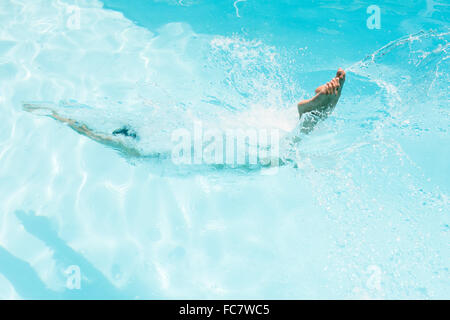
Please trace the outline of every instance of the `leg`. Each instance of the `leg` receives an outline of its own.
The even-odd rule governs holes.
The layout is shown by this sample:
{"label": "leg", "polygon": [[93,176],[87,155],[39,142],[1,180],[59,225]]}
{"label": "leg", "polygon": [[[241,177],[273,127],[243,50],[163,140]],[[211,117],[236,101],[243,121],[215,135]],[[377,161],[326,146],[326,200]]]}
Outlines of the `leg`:
{"label": "leg", "polygon": [[329,82],[321,86],[316,89],[316,94],[313,98],[302,101],[298,103],[298,107],[299,117],[301,118],[305,113],[314,112],[314,116],[305,120],[303,125],[302,132],[307,133],[311,131],[321,118],[326,117],[326,113],[334,108],[339,100],[345,80],[345,71],[340,68],[337,73],[335,78],[334,78]]}

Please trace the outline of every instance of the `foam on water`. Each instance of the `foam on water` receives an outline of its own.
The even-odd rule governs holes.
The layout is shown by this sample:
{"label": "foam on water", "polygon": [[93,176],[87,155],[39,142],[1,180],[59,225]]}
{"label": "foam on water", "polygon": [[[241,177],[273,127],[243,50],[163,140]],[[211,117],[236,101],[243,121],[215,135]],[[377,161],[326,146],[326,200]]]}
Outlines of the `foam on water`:
{"label": "foam on water", "polygon": [[[205,126],[271,128],[289,132],[296,127],[295,100],[305,95],[300,80],[292,79],[288,64],[276,47],[245,38],[197,34],[185,23],[170,23],[155,31],[139,27],[115,11],[103,9],[99,1],[78,1],[82,21],[78,30],[67,28],[71,1],[1,1],[0,5],[0,116],[0,274],[0,298],[137,298],[445,298],[448,294],[448,203],[448,119],[448,32],[428,32],[410,36],[391,43],[351,67],[342,99],[334,113],[287,153],[297,165],[282,167],[276,175],[245,174],[226,171],[217,174],[196,171],[182,176],[166,175],[166,162],[130,162],[115,151],[87,139],[51,119],[22,111],[23,101],[47,101],[62,114],[75,118],[100,132],[110,132],[126,123],[132,125],[143,138],[138,145],[145,152],[160,152],[170,149],[170,134],[175,128],[192,126],[193,121],[201,120]],[[81,291],[67,290],[65,270],[71,265],[79,265],[86,280]],[[431,161],[423,154],[440,154],[442,160]]]}

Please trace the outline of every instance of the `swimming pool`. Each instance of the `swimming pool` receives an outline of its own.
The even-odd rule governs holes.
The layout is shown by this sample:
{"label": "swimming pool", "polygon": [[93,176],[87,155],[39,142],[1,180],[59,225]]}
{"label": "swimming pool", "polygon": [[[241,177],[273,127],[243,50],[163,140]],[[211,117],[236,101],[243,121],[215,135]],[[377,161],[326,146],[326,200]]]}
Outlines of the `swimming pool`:
{"label": "swimming pool", "polygon": [[[449,5],[443,1],[377,1],[376,7],[369,1],[307,1],[107,0],[102,1],[38,0],[33,1],[3,0],[0,4],[0,129],[0,299],[62,298],[188,299],[203,298],[310,299],[319,298],[370,299],[449,298],[449,194],[450,190],[449,89]],[[333,76],[339,66],[347,70],[347,81],[340,101],[332,114],[295,145],[280,145],[279,156],[289,163],[274,169],[204,165],[175,165],[167,155],[173,147],[172,134],[181,127],[189,131],[199,122],[204,128],[276,129],[283,136],[295,134],[298,123],[295,104]],[[132,144],[149,157],[132,157],[82,135],[54,120],[24,111],[23,104],[30,102],[49,105],[57,111],[100,132],[111,132],[126,124],[136,129],[140,138]]]}

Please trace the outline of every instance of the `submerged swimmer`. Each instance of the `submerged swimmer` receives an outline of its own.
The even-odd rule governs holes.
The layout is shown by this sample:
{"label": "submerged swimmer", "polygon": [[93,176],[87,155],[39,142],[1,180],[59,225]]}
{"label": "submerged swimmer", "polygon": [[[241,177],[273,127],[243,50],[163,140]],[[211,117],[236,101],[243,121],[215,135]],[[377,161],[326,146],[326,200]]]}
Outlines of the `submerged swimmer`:
{"label": "submerged swimmer", "polygon": [[[302,122],[301,132],[306,134],[312,131],[314,127],[320,120],[325,118],[335,107],[340,97],[345,80],[346,75],[344,70],[341,67],[337,72],[335,77],[330,81],[318,87],[315,91],[316,95],[312,98],[299,102],[297,106],[299,117]],[[129,156],[136,157],[146,157],[137,149],[131,143],[127,143],[129,139],[134,140],[139,139],[137,133],[130,127],[126,125],[113,131],[110,135],[96,132],[84,124],[72,119],[61,116],[54,110],[46,106],[42,106],[33,104],[23,104],[24,110],[31,112],[41,110],[47,110],[51,113],[46,115],[67,125],[77,132],[105,145],[112,147]]]}

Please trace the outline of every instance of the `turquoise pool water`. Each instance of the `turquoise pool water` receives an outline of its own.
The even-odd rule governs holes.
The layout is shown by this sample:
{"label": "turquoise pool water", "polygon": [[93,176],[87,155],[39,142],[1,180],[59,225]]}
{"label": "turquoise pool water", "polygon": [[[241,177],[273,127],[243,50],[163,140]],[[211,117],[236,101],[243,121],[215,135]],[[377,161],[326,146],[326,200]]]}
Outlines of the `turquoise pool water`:
{"label": "turquoise pool water", "polygon": [[[0,285],[0,299],[60,298],[64,299],[93,298],[158,299],[178,298],[269,298],[276,299],[321,298],[368,299],[449,298],[449,194],[450,190],[449,87],[449,27],[450,7],[447,1],[376,1],[380,11],[380,24],[374,28],[368,1],[306,1],[107,0],[102,1],[36,0],[32,1],[2,0],[0,4]],[[201,165],[176,166],[167,156],[173,148],[172,133],[200,121],[204,127],[276,128],[282,137],[297,136],[296,102],[311,96],[315,87],[331,79],[339,66],[347,69],[347,80],[341,99],[333,113],[297,144],[280,145],[280,158],[290,160],[277,170]],[[134,158],[81,135],[53,119],[23,111],[23,103],[32,101],[50,106],[60,114],[90,126],[95,132],[108,133],[127,124],[138,130],[140,139],[131,143],[148,158]]]}

